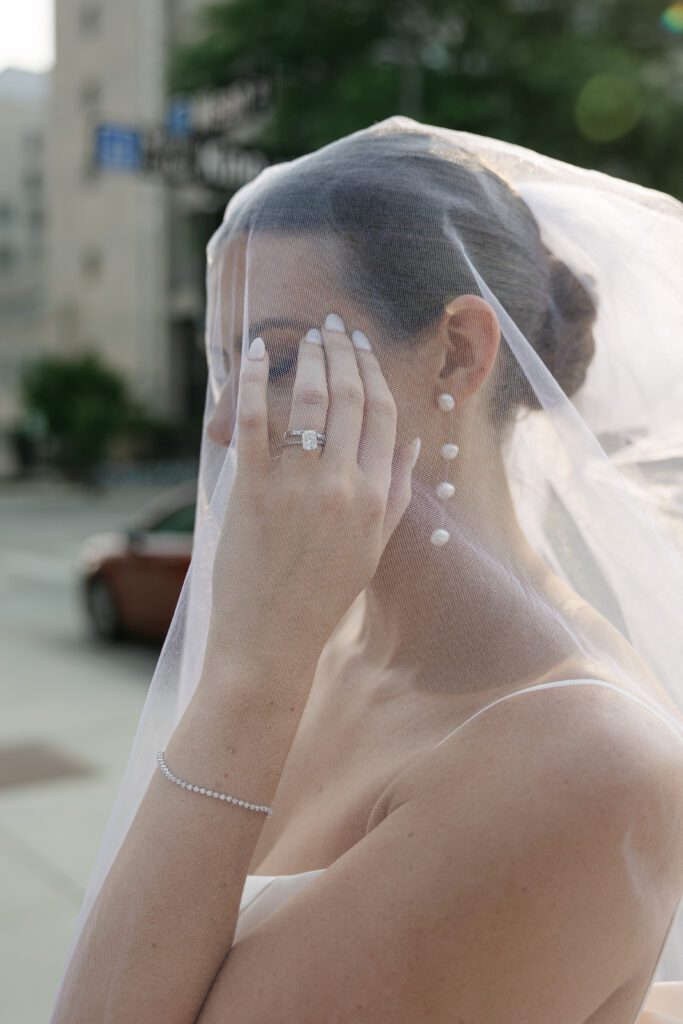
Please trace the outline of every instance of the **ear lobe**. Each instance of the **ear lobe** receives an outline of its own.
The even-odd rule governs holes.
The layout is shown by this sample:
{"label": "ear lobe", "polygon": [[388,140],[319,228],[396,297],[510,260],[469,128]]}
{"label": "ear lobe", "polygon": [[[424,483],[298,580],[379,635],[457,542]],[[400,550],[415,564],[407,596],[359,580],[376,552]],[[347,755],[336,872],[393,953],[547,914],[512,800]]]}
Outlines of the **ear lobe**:
{"label": "ear lobe", "polygon": [[445,378],[457,373],[460,379],[459,393],[462,398],[478,388],[487,377],[495,361],[501,337],[499,325],[494,311],[482,297],[475,295],[464,295],[452,300],[444,309],[444,327],[448,343],[444,367],[438,376]]}

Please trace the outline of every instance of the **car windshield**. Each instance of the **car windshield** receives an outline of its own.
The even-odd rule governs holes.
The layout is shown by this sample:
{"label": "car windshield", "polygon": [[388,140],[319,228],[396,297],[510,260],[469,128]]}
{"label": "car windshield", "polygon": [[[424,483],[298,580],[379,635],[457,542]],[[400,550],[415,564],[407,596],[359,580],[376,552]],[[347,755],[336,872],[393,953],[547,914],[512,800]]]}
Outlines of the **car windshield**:
{"label": "car windshield", "polygon": [[192,533],[194,528],[196,505],[193,503],[169,513],[147,527],[148,532],[155,533],[162,532],[167,533],[171,532],[176,533]]}

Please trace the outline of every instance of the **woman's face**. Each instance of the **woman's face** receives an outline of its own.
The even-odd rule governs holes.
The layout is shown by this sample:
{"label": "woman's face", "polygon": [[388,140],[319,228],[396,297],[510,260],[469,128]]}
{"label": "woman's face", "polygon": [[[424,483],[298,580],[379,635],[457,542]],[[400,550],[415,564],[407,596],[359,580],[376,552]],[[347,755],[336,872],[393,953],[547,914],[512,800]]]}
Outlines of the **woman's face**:
{"label": "woman's face", "polygon": [[[211,366],[223,388],[208,425],[209,437],[218,444],[229,445],[232,434],[241,359],[250,341],[261,335],[269,354],[270,367],[268,391],[269,432],[274,456],[288,424],[300,341],[311,327],[320,328],[329,312],[341,317],[349,334],[358,328],[367,335],[399,408],[397,443],[419,437],[420,403],[414,399],[426,392],[414,375],[426,372],[424,347],[393,343],[367,313],[344,294],[340,284],[343,272],[338,242],[334,251],[316,236],[261,234],[231,240],[219,259],[213,288],[221,287],[211,329]],[[408,403],[400,400],[409,380],[413,398],[407,411]]]}

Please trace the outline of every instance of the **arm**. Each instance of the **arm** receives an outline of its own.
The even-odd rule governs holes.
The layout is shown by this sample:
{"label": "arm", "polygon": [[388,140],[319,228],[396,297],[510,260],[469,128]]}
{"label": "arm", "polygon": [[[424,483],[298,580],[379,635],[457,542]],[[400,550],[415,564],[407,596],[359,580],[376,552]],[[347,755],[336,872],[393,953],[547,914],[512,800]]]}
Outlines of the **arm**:
{"label": "arm", "polygon": [[[232,941],[244,882],[266,815],[181,789],[156,771],[85,925],[62,992],[54,1024],[90,1024],[97,1022],[163,1021],[167,1024],[192,1023]],[[276,668],[261,664],[250,678],[244,668],[231,672],[229,667],[205,673],[166,749],[167,764],[180,778],[260,804],[270,805],[304,706],[311,665],[279,663]],[[266,700],[266,680],[276,678],[289,701]],[[219,646],[211,639],[206,658],[211,667],[218,661]],[[112,974],[90,969],[93,964],[111,965]]]}
{"label": "arm", "polygon": [[418,1021],[506,1024],[515,1021],[571,1024],[589,1019],[608,998],[625,999],[623,1020],[633,1019],[646,982],[636,983],[654,962],[682,885],[683,845],[680,822],[683,757],[680,744],[664,726],[648,740],[649,724],[618,695],[558,691],[507,702],[489,711],[403,776],[389,803],[387,816],[361,841],[236,944],[219,973],[197,1024],[256,1024],[277,1019],[293,1024],[414,1024]]}
{"label": "arm", "polygon": [[[253,345],[242,365],[238,392],[236,468],[216,547],[207,649],[197,689],[167,746],[168,768],[182,779],[259,804],[270,805],[307,700],[320,652],[339,619],[374,574],[384,546],[410,500],[411,445],[395,447],[397,409],[373,352],[356,350],[344,331],[323,328],[324,345],[300,340],[291,414],[292,428],[319,416],[327,438],[322,455],[287,449],[277,461],[271,458],[267,401],[269,365],[263,342]],[[194,1023],[215,976],[232,943],[244,882],[266,815],[179,788],[156,771],[81,932],[51,1024]]]}

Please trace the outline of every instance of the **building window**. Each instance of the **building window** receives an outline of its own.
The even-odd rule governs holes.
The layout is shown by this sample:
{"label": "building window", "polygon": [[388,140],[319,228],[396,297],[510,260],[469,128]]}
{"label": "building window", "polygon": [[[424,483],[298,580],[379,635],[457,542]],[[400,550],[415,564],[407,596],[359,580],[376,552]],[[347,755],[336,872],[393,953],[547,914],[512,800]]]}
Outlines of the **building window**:
{"label": "building window", "polygon": [[37,171],[27,171],[23,177],[23,185],[25,192],[33,196],[35,196],[41,192],[43,188],[43,179],[42,174]]}
{"label": "building window", "polygon": [[25,135],[23,141],[24,151],[27,159],[35,159],[39,157],[42,151],[43,145],[43,139],[41,134],[36,132],[32,132]]}
{"label": "building window", "polygon": [[101,19],[101,9],[98,5],[91,3],[84,3],[81,7],[79,16],[81,32],[85,35],[94,35],[99,31]]}
{"label": "building window", "polygon": [[95,80],[87,80],[81,83],[80,95],[82,108],[89,109],[99,107],[101,100],[101,95],[102,91],[100,82]]}
{"label": "building window", "polygon": [[30,227],[34,232],[42,229],[44,222],[44,210],[38,207],[30,209],[27,214]]}
{"label": "building window", "polygon": [[16,259],[16,253],[9,245],[0,245],[0,270],[8,271],[14,266]]}
{"label": "building window", "polygon": [[81,261],[82,272],[84,277],[90,280],[96,280],[101,276],[102,268],[102,255],[100,250],[94,246],[88,246],[83,251]]}

